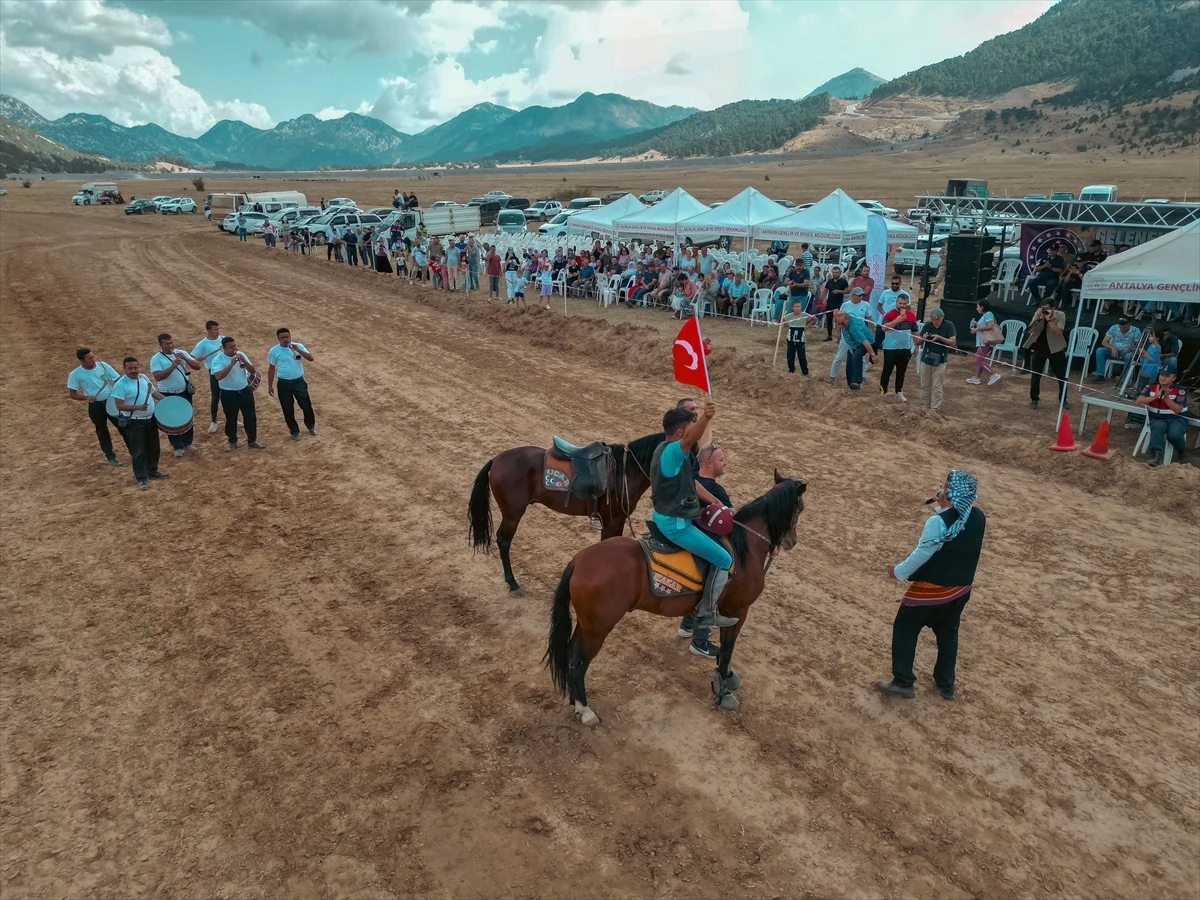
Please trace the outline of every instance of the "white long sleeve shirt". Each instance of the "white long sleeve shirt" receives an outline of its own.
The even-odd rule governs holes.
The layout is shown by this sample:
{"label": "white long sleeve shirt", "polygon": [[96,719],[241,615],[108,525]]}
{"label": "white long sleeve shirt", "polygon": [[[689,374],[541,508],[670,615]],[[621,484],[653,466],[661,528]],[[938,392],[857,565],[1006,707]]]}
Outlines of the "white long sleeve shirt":
{"label": "white long sleeve shirt", "polygon": [[895,576],[898,580],[910,580],[912,575],[933,556],[941,546],[947,529],[945,523],[939,514],[935,514],[927,520],[917,545],[907,558],[893,568]]}

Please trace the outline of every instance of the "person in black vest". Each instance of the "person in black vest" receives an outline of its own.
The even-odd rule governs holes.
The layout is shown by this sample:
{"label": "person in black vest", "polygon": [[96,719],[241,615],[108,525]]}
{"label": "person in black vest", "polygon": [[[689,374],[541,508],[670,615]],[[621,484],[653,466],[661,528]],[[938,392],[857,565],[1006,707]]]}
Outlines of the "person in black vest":
{"label": "person in black vest", "polygon": [[[698,463],[696,483],[703,486],[713,497],[725,506],[732,508],[733,504],[728,494],[717,479],[724,474],[726,466],[725,454],[717,445],[709,443],[696,456]],[[712,643],[709,629],[695,626],[695,616],[690,615],[683,617],[678,633],[679,637],[690,638],[689,651],[693,654],[715,659],[719,651],[719,646]]]}
{"label": "person in black vest", "polygon": [[986,515],[975,504],[977,497],[977,479],[962,470],[952,470],[937,498],[938,512],[927,520],[917,547],[902,563],[887,566],[888,574],[898,580],[910,582],[894,621],[892,639],[892,680],[876,682],[876,688],[885,695],[909,699],[915,698],[913,666],[918,637],[922,628],[929,627],[936,635],[938,651],[933,676],[935,686],[945,701],[955,699],[955,675],[960,615],[971,595],[972,584],[981,552],[986,525]]}

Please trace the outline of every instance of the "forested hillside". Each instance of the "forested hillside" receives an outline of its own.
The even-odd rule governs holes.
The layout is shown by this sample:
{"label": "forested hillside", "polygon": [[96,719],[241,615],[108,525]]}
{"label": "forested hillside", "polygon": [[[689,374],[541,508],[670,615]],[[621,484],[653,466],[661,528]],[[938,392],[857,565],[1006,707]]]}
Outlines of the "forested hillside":
{"label": "forested hillside", "polygon": [[980,97],[998,95],[1015,88],[1036,83],[1075,81],[1069,98],[1074,102],[1100,98],[1127,101],[1171,93],[1197,82],[1200,63],[1200,5],[1194,0],[1063,0],[1030,25],[983,43],[968,54],[924,67],[879,86],[871,94],[872,100],[904,93],[931,95]]}
{"label": "forested hillside", "polygon": [[654,151],[673,158],[705,155],[722,156],[776,149],[800,133],[818,125],[829,108],[829,95],[823,94],[802,100],[751,100],[735,102],[711,111],[703,111],[661,128],[634,134],[606,142],[559,144],[542,143],[495,157],[501,161],[520,159],[535,161],[550,159],[582,159],[597,156],[607,158],[635,156]]}

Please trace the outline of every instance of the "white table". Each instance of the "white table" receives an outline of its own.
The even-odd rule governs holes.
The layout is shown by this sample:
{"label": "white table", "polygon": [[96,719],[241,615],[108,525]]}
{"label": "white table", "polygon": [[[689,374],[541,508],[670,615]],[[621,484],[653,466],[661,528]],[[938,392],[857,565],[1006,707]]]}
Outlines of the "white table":
{"label": "white table", "polygon": [[[1083,437],[1087,417],[1090,406],[1100,407],[1108,410],[1105,418],[1111,423],[1112,416],[1115,411],[1125,411],[1129,413],[1146,416],[1146,408],[1130,401],[1104,398],[1085,394],[1082,398],[1082,408],[1078,431],[1079,436]],[[1200,428],[1200,418],[1188,417],[1187,421],[1190,428]],[[1200,444],[1200,432],[1193,444],[1193,449]]]}

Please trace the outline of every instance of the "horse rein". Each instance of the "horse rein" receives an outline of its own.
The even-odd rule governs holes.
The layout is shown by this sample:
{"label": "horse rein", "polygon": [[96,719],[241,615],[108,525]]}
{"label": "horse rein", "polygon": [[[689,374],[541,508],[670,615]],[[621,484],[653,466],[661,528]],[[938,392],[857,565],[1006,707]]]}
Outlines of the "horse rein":
{"label": "horse rein", "polygon": [[734,519],[733,524],[764,541],[767,545],[769,549],[768,555],[763,565],[763,569],[764,575],[768,572],[773,562],[775,555],[775,550],[771,548],[771,540],[759,532]]}

